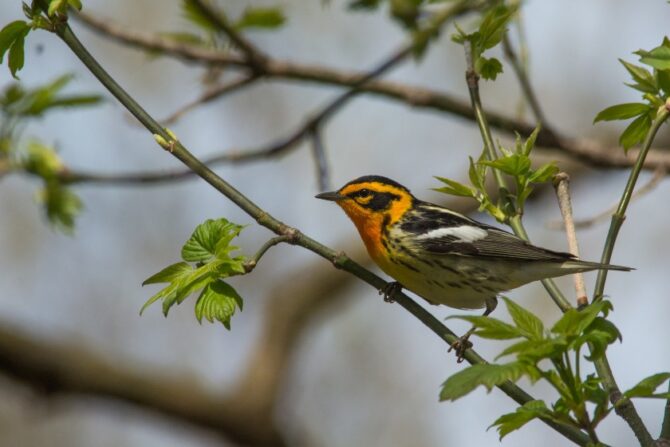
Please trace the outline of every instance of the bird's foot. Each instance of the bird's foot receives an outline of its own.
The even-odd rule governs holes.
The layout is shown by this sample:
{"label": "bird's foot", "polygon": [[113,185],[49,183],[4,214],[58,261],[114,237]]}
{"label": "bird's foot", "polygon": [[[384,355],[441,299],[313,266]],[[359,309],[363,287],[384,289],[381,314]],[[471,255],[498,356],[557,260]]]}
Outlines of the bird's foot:
{"label": "bird's foot", "polygon": [[402,285],[398,282],[389,282],[384,287],[379,290],[379,294],[383,296],[384,301],[389,303],[393,303],[394,301],[392,297],[395,293],[399,292],[402,288]]}
{"label": "bird's foot", "polygon": [[454,350],[457,358],[457,363],[461,363],[464,359],[465,352],[473,346],[472,342],[468,341],[471,333],[470,331],[452,343],[447,352]]}

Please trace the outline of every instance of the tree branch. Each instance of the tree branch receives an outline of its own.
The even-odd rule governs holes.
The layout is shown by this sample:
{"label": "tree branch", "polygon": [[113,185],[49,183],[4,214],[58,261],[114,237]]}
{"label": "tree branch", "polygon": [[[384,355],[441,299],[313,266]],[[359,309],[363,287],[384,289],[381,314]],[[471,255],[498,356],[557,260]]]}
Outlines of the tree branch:
{"label": "tree branch", "polygon": [[[182,43],[148,33],[127,30],[107,20],[102,20],[83,13],[73,15],[91,29],[118,42],[146,51],[160,52],[173,57],[206,65],[230,66],[248,70],[250,65],[241,57],[220,51]],[[474,122],[475,116],[469,104],[451,95],[422,87],[405,85],[398,82],[373,80],[360,87],[359,91],[395,100],[414,107],[445,112]],[[559,149],[568,155],[594,167],[613,168],[628,168],[634,164],[637,151],[630,151],[626,155],[617,147],[605,146],[592,139],[578,139],[559,136],[545,128],[539,132],[536,144],[540,146]],[[263,78],[270,78],[314,82],[322,84],[352,87],[365,73],[340,71],[335,69],[270,59],[264,65]],[[486,112],[489,125],[501,131],[509,133],[531,134],[533,126],[497,113]],[[650,170],[663,167],[670,172],[670,150],[654,150],[645,160],[643,169]]]}
{"label": "tree branch", "polygon": [[[359,265],[341,252],[337,252],[278,220],[263,210],[193,156],[175,137],[164,129],[103,69],[72,32],[65,22],[56,28],[56,33],[70,48],[73,52],[111,93],[154,135],[161,146],[197,173],[202,178],[229,199],[261,225],[280,236],[290,234],[294,243],[309,250],[333,263],[336,267],[351,273],[378,290],[387,286],[386,281]],[[397,291],[391,298],[411,313],[441,338],[450,345],[459,338],[428,312],[402,292]],[[590,440],[583,432],[573,427],[543,419],[543,421],[568,438],[580,445],[586,445]],[[511,382],[506,382],[498,387],[522,405],[533,398]],[[472,363],[480,363],[485,361],[471,349],[465,353],[465,359]]]}

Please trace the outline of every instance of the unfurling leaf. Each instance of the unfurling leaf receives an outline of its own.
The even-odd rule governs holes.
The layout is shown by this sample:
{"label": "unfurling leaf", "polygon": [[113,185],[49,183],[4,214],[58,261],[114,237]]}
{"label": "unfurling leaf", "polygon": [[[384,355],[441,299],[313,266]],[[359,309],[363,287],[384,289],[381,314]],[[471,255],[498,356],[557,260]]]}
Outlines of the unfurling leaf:
{"label": "unfurling leaf", "polygon": [[447,185],[446,187],[436,188],[433,190],[437,191],[452,195],[468,197],[475,197],[475,191],[471,187],[462,184],[458,182],[447,178],[436,176],[435,178]]}
{"label": "unfurling leaf", "polygon": [[599,112],[594,119],[594,123],[601,121],[622,120],[631,118],[642,114],[646,114],[651,109],[650,105],[643,103],[624,103],[609,107]]}
{"label": "unfurling leaf", "polygon": [[496,426],[501,440],[508,434],[522,427],[527,423],[536,418],[541,417],[546,417],[551,415],[551,413],[544,402],[540,400],[531,400],[520,407],[514,412],[503,415],[496,420],[490,427]]}
{"label": "unfurling leaf", "polygon": [[481,56],[475,61],[475,69],[479,75],[483,78],[487,80],[496,80],[498,74],[503,73],[503,67],[501,62],[496,58],[488,58]]}
{"label": "unfurling leaf", "polygon": [[508,380],[514,382],[518,380],[521,376],[530,372],[529,369],[534,369],[534,367],[520,362],[513,362],[505,364],[475,364],[470,366],[465,369],[454,374],[444,382],[440,395],[440,400],[455,400],[468,394],[480,385],[486,387],[489,392],[494,387]]}
{"label": "unfurling leaf", "polygon": [[240,19],[236,22],[235,26],[240,29],[254,28],[269,29],[280,27],[285,23],[286,18],[280,7],[269,7],[267,8],[247,8]]}
{"label": "unfurling leaf", "polygon": [[664,393],[656,394],[654,393],[657,388],[670,379],[670,375],[669,371],[664,373],[657,373],[642,380],[633,387],[625,392],[623,393],[624,397],[631,398],[639,397],[644,398],[668,398],[668,393]]}
{"label": "unfurling leaf", "polygon": [[479,161],[479,163],[499,170],[509,175],[514,176],[524,175],[527,174],[530,168],[531,164],[530,158],[522,154],[516,153],[509,154],[511,155],[504,156],[492,161],[486,160]]}
{"label": "unfurling leaf", "polygon": [[476,329],[475,334],[480,337],[488,339],[496,339],[500,340],[520,338],[524,336],[524,332],[518,328],[495,318],[484,316],[455,315],[450,317],[464,320],[473,324]]}
{"label": "unfurling leaf", "polygon": [[541,320],[532,313],[505,297],[503,297],[508,310],[517,327],[523,334],[526,338],[533,339],[539,339],[543,338],[544,332],[544,326]]}
{"label": "unfurling leaf", "polygon": [[230,320],[238,306],[242,310],[243,303],[242,299],[235,289],[228,284],[222,281],[214,281],[204,288],[196,303],[195,310],[196,317],[200,323],[203,317],[211,323],[215,320],[222,322],[227,329],[230,329]]}
{"label": "unfurling leaf", "polygon": [[[225,248],[228,248],[228,243],[239,234],[243,227],[232,223],[224,219],[220,219],[214,220],[210,219],[197,226],[192,235],[182,248],[182,257],[184,261],[191,262],[205,262],[213,258]],[[231,251],[235,247],[230,247]]]}

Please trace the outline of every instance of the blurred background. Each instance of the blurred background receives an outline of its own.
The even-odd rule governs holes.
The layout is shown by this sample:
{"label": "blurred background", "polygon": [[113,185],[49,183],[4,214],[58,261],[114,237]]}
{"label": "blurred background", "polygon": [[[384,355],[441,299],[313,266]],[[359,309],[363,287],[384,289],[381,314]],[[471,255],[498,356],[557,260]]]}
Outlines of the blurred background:
{"label": "blurred background", "polygon": [[[139,317],[139,308],[159,288],[139,286],[145,278],[179,258],[179,249],[197,224],[208,218],[224,217],[249,226],[239,238],[243,253],[252,254],[271,235],[199,178],[151,186],[75,185],[85,205],[72,237],[50,229],[34,199],[37,182],[28,176],[8,175],[0,183],[0,325],[1,337],[19,352],[58,367],[31,377],[0,376],[0,446],[204,446],[245,444],[228,437],[229,430],[260,439],[278,434],[290,445],[321,446],[498,445],[497,432],[485,429],[500,415],[517,406],[497,389],[488,395],[481,389],[454,403],[438,403],[439,385],[459,368],[443,342],[398,305],[385,304],[375,291],[302,248],[281,245],[270,251],[251,275],[230,280],[245,299],[244,311],[234,316],[230,333],[220,324],[197,324],[191,298],[164,318],[157,304]],[[608,105],[639,100],[636,93],[622,85],[629,77],[616,58],[636,61],[631,51],[656,47],[666,32],[670,9],[665,1],[534,1],[526,2],[523,9],[531,79],[551,126],[565,136],[594,138],[616,151],[622,124],[591,125],[594,115]],[[477,157],[482,143],[475,123],[449,114],[361,94],[330,119],[322,132],[332,189],[363,174],[382,174],[405,184],[420,198],[444,204],[450,199],[429,189],[439,186],[433,175],[465,180],[468,156]],[[670,182],[665,181],[631,204],[612,262],[636,267],[635,272],[609,274],[606,292],[616,307],[612,319],[625,338],[607,351],[622,390],[653,373],[670,370],[670,347],[660,341],[668,337],[667,261]],[[30,124],[23,134],[56,146],[68,168],[110,173],[180,168],[178,161],[158,149],[150,134],[138,126],[57,38],[42,31],[30,34],[21,82],[34,87],[69,71],[76,76],[67,93],[100,93],[107,99],[98,107],[53,113]],[[247,36],[273,58],[351,71],[369,70],[405,41],[405,33],[385,12],[349,13],[345,2],[284,0],[253,5],[282,5],[289,22],[278,31],[250,31]],[[343,89],[309,83],[268,79],[198,108],[169,126],[197,156],[264,146],[287,136]],[[284,155],[239,165],[216,166],[216,171],[271,214],[324,243],[368,264],[354,228],[339,209],[313,198],[320,189],[308,140]],[[201,94],[206,69],[193,63],[150,56],[106,39],[74,20],[75,32],[101,63],[152,115],[164,118]],[[449,93],[468,103],[462,47],[451,42],[448,28],[419,63],[410,59],[384,78]],[[129,29],[155,33],[190,28],[177,1],[85,0],[85,12]],[[626,171],[589,168],[554,153],[537,150],[570,170],[576,218],[589,218],[617,202],[628,176]],[[566,251],[565,235],[546,226],[560,216],[552,190],[541,190],[527,208],[525,222],[534,244]],[[503,61],[506,70],[495,83],[482,82],[482,97],[486,108],[516,118],[522,98],[511,68]],[[566,445],[566,440],[538,421],[502,440],[507,446]],[[560,313],[538,283],[508,294],[551,324]],[[607,220],[578,233],[583,259],[598,260],[609,224]],[[616,445],[633,445],[635,439],[623,420],[613,415],[602,424],[602,440]],[[636,403],[653,435],[659,432],[664,400]],[[0,2],[0,23],[22,18],[20,1]],[[487,358],[495,357],[502,345],[475,339],[476,349]],[[250,1],[219,2],[232,16],[241,13]],[[68,382],[97,383],[88,390],[48,385]],[[460,312],[432,305],[429,310],[440,319]],[[0,88],[13,82],[5,66],[0,71]],[[662,128],[656,145],[668,146],[668,131]],[[459,333],[468,326],[452,319],[447,324]],[[551,397],[548,389],[532,388],[533,395]],[[558,281],[572,295],[572,280]],[[495,133],[502,143],[510,143],[509,134]],[[160,409],[165,401],[183,411]],[[592,290],[595,274],[587,274],[587,286]],[[646,171],[639,182],[643,185],[653,175]]]}

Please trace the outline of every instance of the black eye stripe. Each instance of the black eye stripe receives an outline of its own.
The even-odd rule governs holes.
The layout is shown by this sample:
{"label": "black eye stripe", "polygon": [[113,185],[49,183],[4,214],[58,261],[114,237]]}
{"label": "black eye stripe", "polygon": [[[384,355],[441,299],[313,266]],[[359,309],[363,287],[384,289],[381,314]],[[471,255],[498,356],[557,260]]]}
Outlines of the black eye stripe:
{"label": "black eye stripe", "polygon": [[386,192],[380,193],[375,193],[372,199],[367,202],[363,207],[376,211],[381,211],[389,208],[390,204],[392,201],[400,199],[400,196],[392,193]]}

